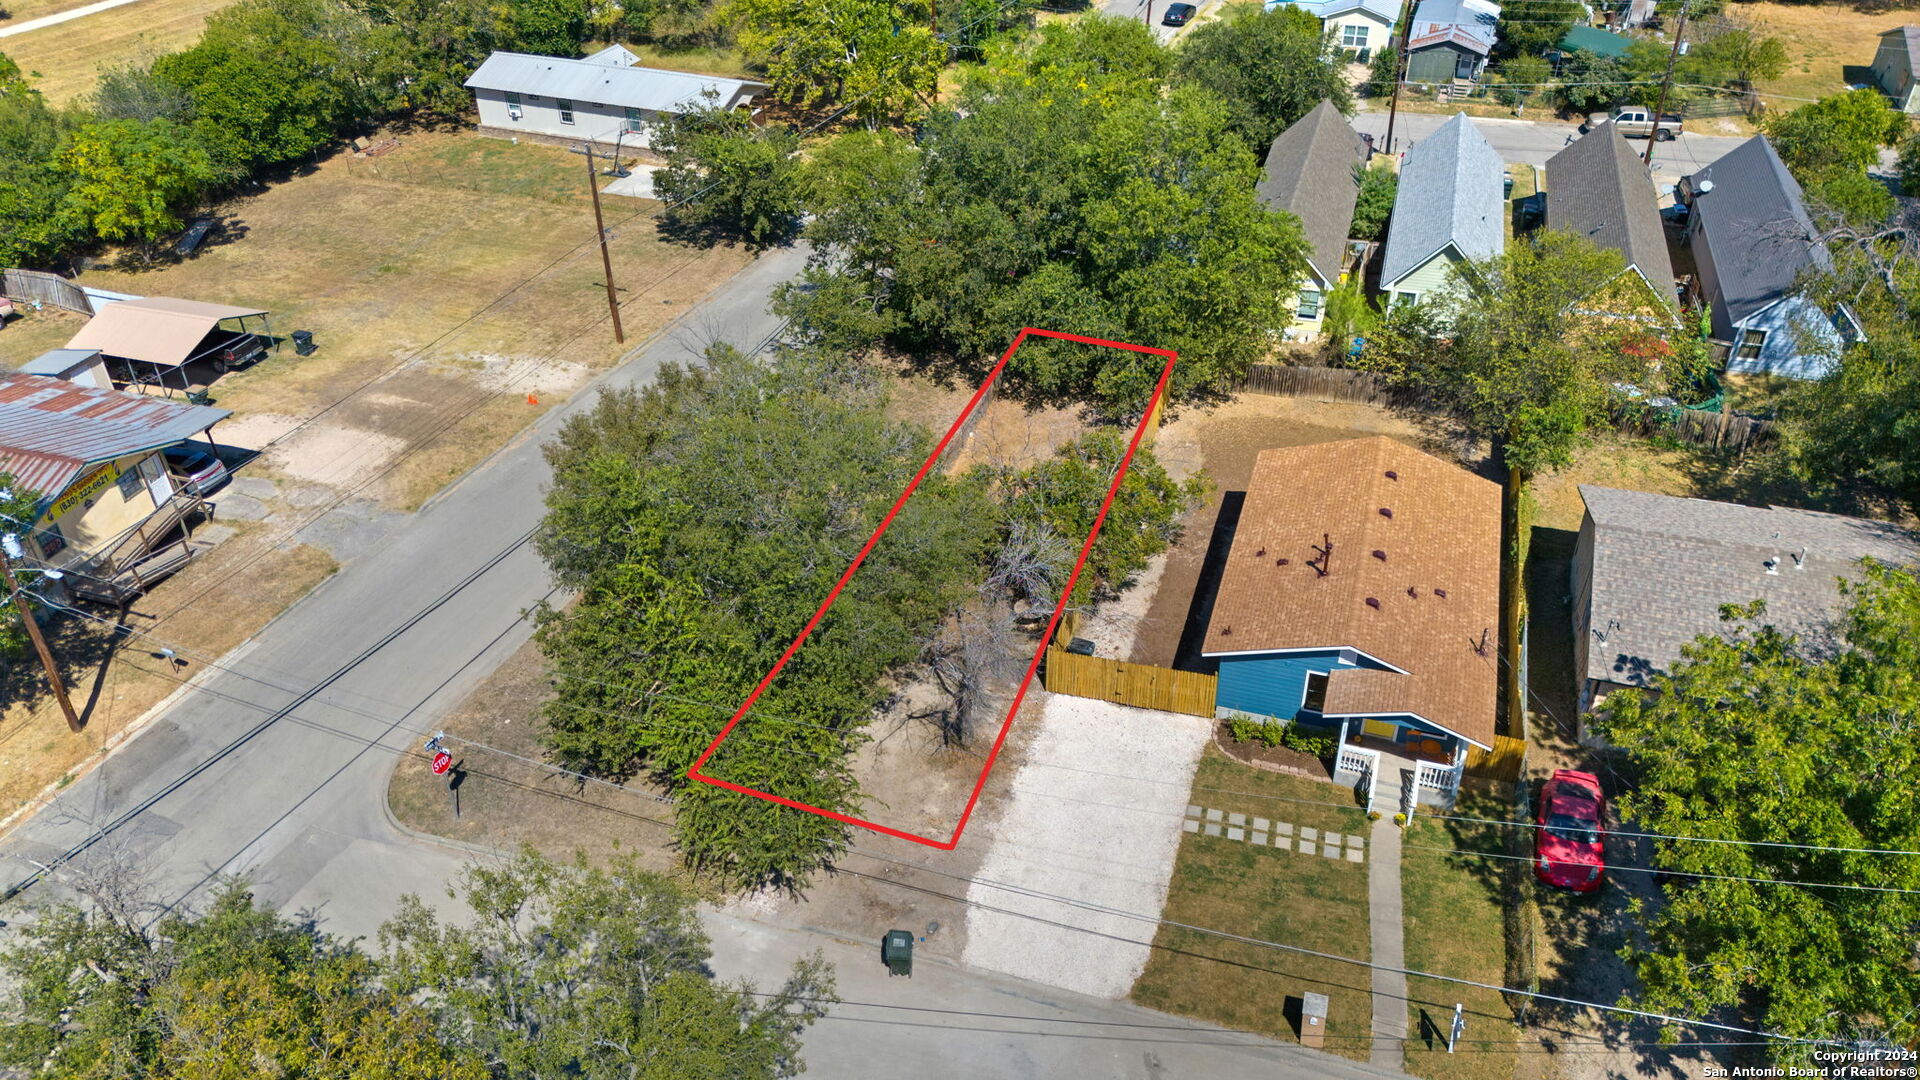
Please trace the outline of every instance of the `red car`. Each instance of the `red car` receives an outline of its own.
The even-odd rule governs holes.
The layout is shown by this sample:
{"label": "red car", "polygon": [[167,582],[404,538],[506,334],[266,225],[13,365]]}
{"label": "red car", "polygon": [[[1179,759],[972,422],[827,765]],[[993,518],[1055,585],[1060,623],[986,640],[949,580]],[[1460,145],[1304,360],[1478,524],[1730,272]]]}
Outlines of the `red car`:
{"label": "red car", "polygon": [[1535,840],[1535,871],[1541,882],[1577,893],[1595,893],[1602,887],[1604,874],[1605,800],[1597,777],[1589,773],[1564,769],[1555,771],[1542,788]]}

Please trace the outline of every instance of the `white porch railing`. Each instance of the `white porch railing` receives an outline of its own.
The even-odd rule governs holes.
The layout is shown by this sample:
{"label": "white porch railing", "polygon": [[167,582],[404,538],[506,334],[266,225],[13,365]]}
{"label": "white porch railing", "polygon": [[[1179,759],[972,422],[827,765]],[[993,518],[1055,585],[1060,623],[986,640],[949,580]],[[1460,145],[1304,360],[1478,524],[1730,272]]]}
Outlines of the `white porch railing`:
{"label": "white porch railing", "polygon": [[1372,749],[1343,744],[1339,748],[1336,759],[1336,773],[1350,772],[1360,776],[1359,786],[1364,791],[1366,811],[1371,814],[1374,808],[1380,766],[1381,754]]}
{"label": "white porch railing", "polygon": [[1405,774],[1401,796],[1402,806],[1407,822],[1412,823],[1422,790],[1438,793],[1443,804],[1450,804],[1457,793],[1461,768],[1458,763],[1437,763],[1417,760],[1413,772]]}

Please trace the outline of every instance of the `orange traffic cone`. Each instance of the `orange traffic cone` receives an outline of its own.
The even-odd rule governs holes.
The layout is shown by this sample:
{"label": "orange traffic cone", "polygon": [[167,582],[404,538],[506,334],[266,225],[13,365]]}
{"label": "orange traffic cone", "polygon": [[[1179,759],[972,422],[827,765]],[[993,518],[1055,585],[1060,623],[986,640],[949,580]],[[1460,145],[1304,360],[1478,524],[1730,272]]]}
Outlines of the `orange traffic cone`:
{"label": "orange traffic cone", "polygon": [[528,405],[538,405],[538,400],[536,394],[532,392],[528,392],[526,399]]}

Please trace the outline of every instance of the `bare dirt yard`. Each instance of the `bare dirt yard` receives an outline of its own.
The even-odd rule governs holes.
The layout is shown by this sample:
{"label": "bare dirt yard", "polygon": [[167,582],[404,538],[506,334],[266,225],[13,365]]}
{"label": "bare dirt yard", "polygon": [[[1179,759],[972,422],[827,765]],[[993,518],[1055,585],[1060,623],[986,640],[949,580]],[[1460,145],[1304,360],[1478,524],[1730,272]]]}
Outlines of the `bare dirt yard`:
{"label": "bare dirt yard", "polygon": [[[154,672],[143,630],[210,660],[240,643],[338,567],[377,544],[397,521],[751,261],[738,249],[691,250],[662,241],[652,225],[657,202],[609,201],[615,279],[622,282],[627,346],[611,339],[589,200],[572,154],[445,131],[409,131],[395,151],[374,160],[338,152],[307,172],[215,208],[220,227],[192,259],[147,263],[133,254],[79,276],[82,283],[121,292],[265,307],[277,333],[312,329],[320,349],[307,358],[286,347],[211,384],[214,403],[235,413],[213,431],[236,478],[217,494],[217,520],[194,533],[217,547],[136,603],[121,634],[106,623],[71,617],[56,629],[88,730],[70,737],[32,668],[18,662],[6,673],[8,709],[0,723],[0,819],[92,759],[195,669]],[[0,331],[0,366],[12,368],[67,340],[83,321],[78,315],[42,310]]]}

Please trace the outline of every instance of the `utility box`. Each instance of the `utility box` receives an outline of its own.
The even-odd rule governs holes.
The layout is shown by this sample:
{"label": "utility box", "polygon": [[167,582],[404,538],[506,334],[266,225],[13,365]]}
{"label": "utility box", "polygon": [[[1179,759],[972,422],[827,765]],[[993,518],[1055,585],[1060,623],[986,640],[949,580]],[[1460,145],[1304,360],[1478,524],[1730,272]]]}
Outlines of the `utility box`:
{"label": "utility box", "polygon": [[912,977],[912,957],[914,937],[911,932],[903,930],[890,930],[883,939],[882,952],[883,961],[889,969],[890,975],[901,975]]}
{"label": "utility box", "polygon": [[1328,997],[1324,994],[1309,992],[1303,994],[1300,1030],[1300,1040],[1302,1045],[1314,1048],[1322,1048],[1324,1043],[1328,1005]]}
{"label": "utility box", "polygon": [[1089,639],[1073,637],[1065,647],[1065,651],[1071,654],[1086,656],[1094,656],[1096,647],[1095,642]]}

